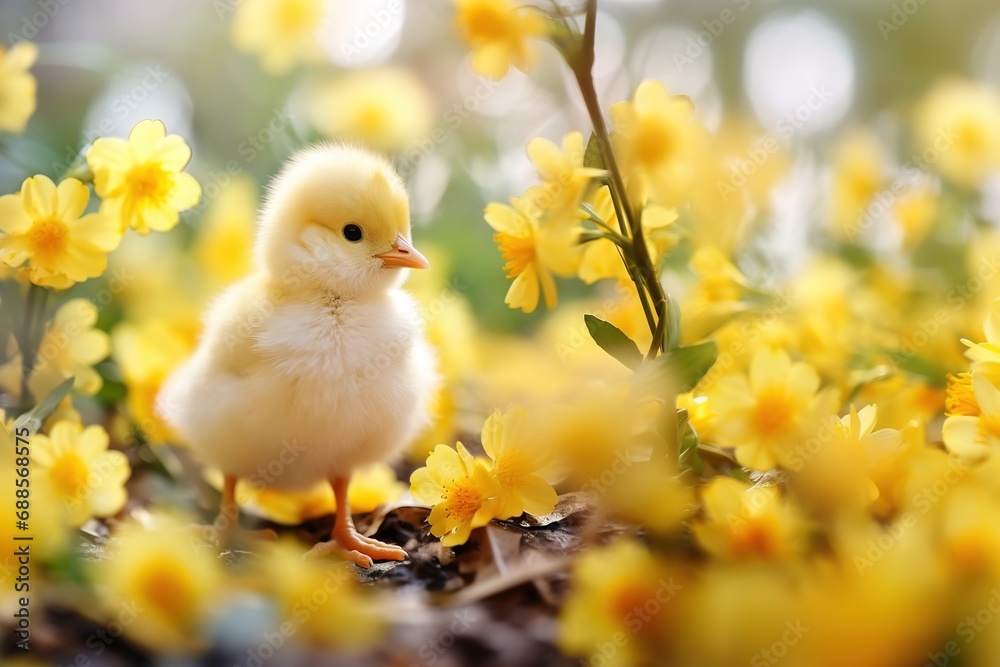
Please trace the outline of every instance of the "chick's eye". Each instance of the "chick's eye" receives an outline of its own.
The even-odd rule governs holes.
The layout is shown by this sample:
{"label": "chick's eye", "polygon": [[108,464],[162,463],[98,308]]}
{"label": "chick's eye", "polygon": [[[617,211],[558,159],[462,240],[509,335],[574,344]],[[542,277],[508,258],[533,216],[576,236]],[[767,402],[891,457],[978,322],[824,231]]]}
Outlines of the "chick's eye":
{"label": "chick's eye", "polygon": [[363,234],[361,228],[355,224],[351,223],[344,226],[343,231],[344,237],[351,242],[357,242],[361,241]]}

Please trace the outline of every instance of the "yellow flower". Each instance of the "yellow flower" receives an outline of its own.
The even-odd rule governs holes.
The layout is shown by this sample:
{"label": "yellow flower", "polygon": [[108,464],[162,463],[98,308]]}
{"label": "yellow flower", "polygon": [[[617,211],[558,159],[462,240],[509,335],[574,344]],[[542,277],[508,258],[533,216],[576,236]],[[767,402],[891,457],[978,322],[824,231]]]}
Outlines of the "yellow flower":
{"label": "yellow flower", "polygon": [[660,459],[652,459],[647,461],[634,462],[615,480],[602,497],[617,517],[642,526],[645,531],[659,535],[667,535],[678,530],[691,513],[694,503],[693,491],[676,477]]}
{"label": "yellow flower", "polygon": [[658,203],[670,206],[679,204],[694,181],[693,163],[702,149],[705,138],[704,130],[695,118],[690,100],[686,97],[670,96],[661,82],[646,80],[639,85],[632,102],[625,101],[614,104],[609,112],[615,127],[613,139],[620,153],[625,171],[647,184],[651,195]]}
{"label": "yellow flower", "polygon": [[701,493],[705,508],[705,518],[695,523],[693,530],[699,544],[712,556],[727,560],[759,559],[766,560],[787,560],[801,553],[804,546],[804,531],[803,522],[793,505],[783,501],[777,487],[752,486],[732,478],[719,476],[712,479]]}
{"label": "yellow flower", "polygon": [[[106,333],[94,327],[98,318],[97,308],[89,300],[78,298],[67,301],[57,311],[53,322],[40,341],[36,363],[29,382],[30,393],[37,399],[45,397],[59,384],[67,378],[74,377],[74,391],[81,395],[92,395],[98,392],[104,382],[93,366],[107,357],[110,351],[110,339]],[[22,370],[21,355],[17,354],[6,364],[0,368],[0,385],[8,387],[16,394],[19,390]]]}
{"label": "yellow flower", "polygon": [[835,390],[829,389],[819,392],[820,380],[815,370],[804,362],[792,362],[785,352],[762,348],[753,355],[747,374],[730,374],[719,379],[709,390],[709,399],[718,417],[714,424],[718,444],[734,447],[737,460],[743,465],[760,470],[767,470],[786,462],[795,449],[816,433],[820,419],[834,412],[836,399]]}
{"label": "yellow flower", "polygon": [[962,415],[975,417],[980,415],[980,409],[975,397],[971,373],[963,372],[956,375],[949,373],[947,379],[946,409],[945,413],[947,417]]}
{"label": "yellow flower", "polygon": [[0,196],[0,256],[7,265],[17,267],[29,260],[28,277],[34,284],[65,290],[74,284],[100,275],[107,267],[107,254],[118,246],[121,236],[114,219],[101,213],[83,214],[90,196],[89,189],[81,182],[72,178],[64,180],[57,186],[46,176],[38,175],[25,180],[19,193]]}
{"label": "yellow flower", "polygon": [[[29,478],[23,477],[16,472],[23,469],[37,436],[22,429],[18,434],[12,424],[8,423],[5,412],[0,408],[0,488],[5,489],[0,495],[0,513],[10,520],[0,522],[0,608],[5,613],[12,613],[17,608],[15,603],[25,592],[14,589],[20,565],[16,551],[25,545],[24,536],[31,535],[30,550],[33,557],[48,562],[59,560],[70,545],[70,536],[77,540],[76,532],[69,530],[66,508],[55,499],[37,492],[38,471],[32,467]],[[27,531],[17,528],[17,512],[22,511],[17,505],[30,492],[30,506]]]}
{"label": "yellow flower", "polygon": [[542,220],[547,223],[560,223],[578,224],[581,214],[579,206],[585,192],[592,180],[606,174],[604,170],[583,167],[585,149],[583,137],[579,132],[570,132],[564,137],[561,148],[549,140],[542,138],[533,138],[527,145],[527,154],[537,170],[543,182],[536,200],[543,209]]}
{"label": "yellow flower", "polygon": [[126,456],[121,452],[108,449],[109,440],[107,432],[99,425],[84,427],[72,421],[60,421],[53,426],[48,436],[38,434],[32,435],[31,456],[33,466],[33,479],[37,481],[38,491],[63,502],[69,511],[71,525],[80,526],[92,517],[108,517],[117,514],[124,506],[128,496],[124,486],[130,474],[130,468]]}
{"label": "yellow flower", "polygon": [[[557,642],[562,650],[571,655],[583,657],[587,663],[621,667],[643,664],[659,664],[654,656],[662,656],[667,641],[662,628],[669,625],[672,615],[671,606],[677,603],[672,599],[683,592],[682,582],[669,574],[642,545],[634,541],[620,540],[610,546],[587,550],[576,560],[572,575],[573,587],[560,613]],[[601,648],[611,646],[614,652]]]}
{"label": "yellow flower", "polygon": [[900,450],[901,434],[893,429],[874,430],[879,413],[875,405],[866,405],[859,412],[852,404],[849,414],[839,419],[829,418],[819,433],[803,448],[787,459],[786,464],[791,470],[790,477],[791,486],[803,506],[812,513],[817,515],[844,514],[866,515],[870,506],[878,499],[881,491],[872,477],[880,478],[886,458]]}
{"label": "yellow flower", "polygon": [[885,156],[877,137],[873,132],[859,129],[850,132],[839,142],[832,158],[833,181],[831,198],[833,232],[854,243],[863,230],[860,224],[866,213],[865,208],[885,182]]}
{"label": "yellow flower", "polygon": [[501,487],[495,518],[502,519],[521,515],[523,511],[536,516],[543,516],[553,511],[558,499],[553,487],[537,474],[544,462],[542,452],[536,443],[529,440],[530,430],[528,411],[522,407],[516,407],[502,413],[497,409],[485,422],[482,432],[482,447],[493,462],[491,473]]}
{"label": "yellow flower", "polygon": [[911,250],[923,241],[938,215],[939,207],[938,194],[927,187],[920,187],[912,191],[905,193],[897,200],[893,209],[893,219],[901,229],[903,236],[903,245],[905,249]]}
{"label": "yellow flower", "polygon": [[471,64],[473,69],[480,74],[496,80],[504,78],[512,65],[523,71],[530,69],[535,62],[535,53],[531,38],[543,38],[548,30],[543,18],[532,10],[520,7],[509,0],[452,0],[456,10],[455,24],[465,43],[473,50]]}
{"label": "yellow flower", "polygon": [[965,355],[971,362],[970,367],[973,373],[986,376],[992,384],[1000,384],[1000,298],[993,301],[983,322],[983,330],[986,341],[977,344],[965,339],[961,341],[967,348]]}
{"label": "yellow flower", "polygon": [[257,54],[262,69],[270,75],[279,75],[287,73],[298,63],[310,64],[322,61],[322,53],[317,36],[317,31],[323,23],[325,0],[244,0],[234,13],[231,37],[236,49],[243,52]]}
{"label": "yellow flower", "polygon": [[493,239],[506,263],[504,269],[508,278],[513,280],[505,298],[505,303],[512,308],[521,309],[527,313],[533,312],[537,306],[539,298],[539,285],[547,307],[554,308],[557,302],[556,286],[549,267],[541,259],[539,246],[541,234],[536,219],[529,214],[526,200],[511,197],[511,206],[495,203],[488,204],[484,213],[485,220],[495,231]]}
{"label": "yellow flower", "polygon": [[114,619],[127,610],[133,610],[128,623],[121,623],[127,637],[151,650],[170,653],[192,652],[205,647],[204,634],[210,611],[220,598],[222,575],[216,555],[194,537],[189,526],[179,519],[154,515],[148,527],[130,521],[114,537],[108,558],[93,566],[99,598],[106,612]]}
{"label": "yellow flower", "polygon": [[197,204],[201,196],[201,187],[193,177],[182,171],[190,161],[191,149],[180,135],[166,135],[165,125],[160,120],[143,120],[133,127],[127,140],[106,137],[97,139],[87,154],[87,160],[94,174],[95,191],[103,200],[100,210],[119,221],[123,232],[130,227],[144,235],[152,231],[166,231],[173,228],[179,220],[178,212],[186,210]]}
{"label": "yellow flower", "polygon": [[939,83],[928,93],[918,108],[913,122],[919,149],[925,155],[924,160],[935,167],[944,176],[962,187],[971,188],[977,187],[991,173],[1000,168],[1000,93],[989,85],[960,80],[947,80]]}
{"label": "yellow flower", "polygon": [[256,225],[257,203],[256,188],[251,178],[237,176],[218,196],[207,211],[193,249],[202,274],[206,276],[215,287],[227,285],[247,275],[253,269],[253,244]]}
{"label": "yellow flower", "polygon": [[684,340],[692,342],[702,340],[738,313],[746,309],[740,298],[745,294],[749,285],[747,280],[739,270],[723,253],[713,246],[704,246],[695,251],[689,264],[697,279],[689,296],[682,305],[682,315]]}
{"label": "yellow flower", "polygon": [[972,383],[975,401],[981,412],[975,416],[962,414],[947,417],[942,428],[942,438],[947,449],[965,460],[978,460],[989,456],[992,451],[1000,448],[1000,392],[985,375],[973,372]]}
{"label": "yellow flower", "polygon": [[27,71],[37,59],[38,50],[36,45],[27,41],[22,41],[6,49],[0,45],[0,132],[21,133],[36,107],[36,78]]}
{"label": "yellow flower", "polygon": [[164,380],[175,367],[187,358],[193,349],[193,342],[179,331],[163,322],[155,320],[139,324],[124,322],[116,326],[112,333],[112,356],[121,369],[123,380],[126,386],[126,405],[133,421],[151,442],[176,442],[176,436],[155,412],[155,401]]}
{"label": "yellow flower", "polygon": [[472,529],[484,526],[497,514],[498,498],[501,492],[500,486],[490,473],[488,460],[473,457],[460,442],[455,449],[439,444],[426,460],[426,466],[415,471],[410,477],[411,493],[415,499],[432,507],[429,519],[432,534],[441,538],[442,546],[454,546],[463,544],[467,541]]}
{"label": "yellow flower", "polygon": [[284,539],[266,547],[260,564],[262,584],[277,602],[280,615],[280,627],[290,625],[295,638],[312,644],[356,648],[371,646],[383,637],[385,625],[371,590],[358,584],[354,568],[340,560],[302,559],[302,546],[291,540]]}
{"label": "yellow flower", "polygon": [[425,84],[409,70],[398,68],[374,68],[350,73],[340,79],[318,83],[306,91],[307,111],[312,123],[320,133],[329,138],[359,140],[379,150],[387,152],[402,152],[430,135],[433,125],[434,101]]}
{"label": "yellow flower", "polygon": [[[621,256],[621,251],[615,243],[608,239],[599,239],[585,244],[583,257],[579,267],[579,278],[588,285],[603,279],[614,278],[626,283],[631,280]],[[679,239],[672,226],[678,217],[678,210],[650,203],[642,211],[641,225],[649,256],[655,265],[660,261],[661,256],[675,246]],[[612,230],[619,231],[618,219],[614,209],[609,189],[605,186],[596,190],[591,201],[595,212]]]}

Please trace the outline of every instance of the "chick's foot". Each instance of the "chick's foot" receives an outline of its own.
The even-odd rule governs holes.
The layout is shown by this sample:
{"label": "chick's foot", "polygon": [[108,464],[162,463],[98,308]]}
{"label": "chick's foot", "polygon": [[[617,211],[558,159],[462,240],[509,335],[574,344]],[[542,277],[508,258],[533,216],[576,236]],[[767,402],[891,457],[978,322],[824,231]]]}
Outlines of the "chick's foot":
{"label": "chick's foot", "polygon": [[346,560],[350,561],[363,568],[370,568],[374,561],[385,560],[401,561],[407,559],[407,554],[403,549],[359,534],[351,527],[348,532],[339,533],[335,530],[332,540],[316,544],[307,554],[307,557],[318,557],[331,553],[336,553]]}
{"label": "chick's foot", "polygon": [[318,557],[333,552],[363,568],[370,568],[375,560],[388,560],[401,561],[407,559],[407,553],[402,549],[359,534],[356,530],[350,512],[347,494],[348,480],[343,477],[334,477],[330,481],[333,488],[337,509],[335,521],[330,541],[316,544],[305,556],[310,557]]}

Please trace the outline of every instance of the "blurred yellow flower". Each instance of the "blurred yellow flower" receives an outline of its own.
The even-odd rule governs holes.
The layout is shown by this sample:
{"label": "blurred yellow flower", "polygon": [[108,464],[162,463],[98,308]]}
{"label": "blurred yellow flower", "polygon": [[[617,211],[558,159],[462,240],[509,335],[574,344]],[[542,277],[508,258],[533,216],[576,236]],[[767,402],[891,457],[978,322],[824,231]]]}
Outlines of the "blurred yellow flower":
{"label": "blurred yellow flower", "polygon": [[287,73],[298,64],[314,64],[322,61],[322,52],[317,36],[325,15],[325,0],[243,0],[234,14],[231,36],[234,45],[238,51],[257,55],[262,69],[269,74],[277,76]]}
{"label": "blurred yellow flower", "polygon": [[690,268],[697,278],[689,296],[682,304],[683,340],[692,342],[702,340],[735,315],[747,309],[741,301],[749,286],[748,280],[730,260],[714,246],[703,246],[695,251],[689,263]]}
{"label": "blurred yellow flower", "polygon": [[161,386],[167,375],[193,351],[193,342],[174,328],[161,321],[154,320],[141,323],[124,322],[116,326],[112,332],[112,356],[121,369],[123,380],[126,386],[126,406],[134,423],[150,441],[159,443],[170,442],[180,444],[171,430],[155,412],[155,402]]}
{"label": "blurred yellow flower", "polygon": [[122,623],[126,637],[149,649],[171,654],[191,652],[204,648],[206,623],[220,596],[223,577],[217,556],[194,536],[189,526],[178,518],[155,515],[147,528],[136,522],[126,523],[114,536],[108,557],[93,566],[98,595],[107,614],[119,615],[123,610],[134,610],[130,623]]}
{"label": "blurred yellow flower", "polygon": [[20,41],[7,49],[0,45],[0,132],[21,133],[36,108],[36,95],[37,83],[35,77],[28,72],[38,55],[38,49],[35,44],[27,41]]}
{"label": "blurred yellow flower", "polygon": [[165,125],[160,120],[143,120],[132,129],[127,140],[106,137],[97,139],[87,153],[87,160],[94,174],[95,191],[103,199],[101,210],[119,221],[122,231],[132,228],[144,235],[152,231],[166,231],[172,229],[179,220],[178,213],[196,205],[201,197],[201,187],[193,177],[183,171],[191,159],[191,150],[186,141],[178,135],[166,135]]}
{"label": "blurred yellow flower", "polygon": [[19,193],[4,195],[0,199],[0,256],[7,265],[16,267],[28,261],[27,275],[34,284],[65,290],[74,284],[101,275],[107,266],[107,254],[118,246],[121,236],[115,219],[101,213],[83,214],[90,196],[89,188],[74,178],[65,179],[57,186],[46,176],[38,175],[25,180]]}
{"label": "blurred yellow flower", "polygon": [[[10,520],[0,522],[0,613],[13,614],[18,607],[17,600],[25,593],[16,589],[16,579],[19,575],[18,548],[25,545],[24,537],[30,535],[32,539],[30,549],[33,557],[51,562],[61,558],[70,545],[70,531],[67,508],[62,503],[46,494],[34,493],[39,471],[31,469],[29,478],[18,474],[18,470],[27,472],[25,466],[35,441],[35,435],[22,428],[18,431],[7,419],[4,410],[0,409],[0,487],[7,490],[0,495],[0,512]],[[17,512],[23,511],[24,494],[31,491],[28,527],[25,531],[17,527]],[[37,581],[43,587],[44,579],[32,576],[32,589]],[[26,489],[20,498],[17,494],[19,489]],[[22,507],[16,506],[21,501]]]}
{"label": "blurred yellow flower", "polygon": [[346,74],[342,78],[315,83],[306,92],[306,111],[314,127],[324,136],[338,140],[358,140],[381,151],[393,153],[403,152],[430,135],[433,125],[434,101],[426,85],[409,69],[387,67],[367,69]]}
{"label": "blurred yellow flower", "polygon": [[485,220],[495,231],[493,239],[506,263],[504,269],[508,278],[513,280],[505,298],[505,303],[512,308],[520,309],[527,313],[533,312],[537,306],[539,298],[539,285],[546,305],[549,309],[554,308],[557,302],[556,286],[549,267],[541,260],[539,252],[540,232],[537,221],[528,213],[526,200],[511,197],[511,206],[495,203],[488,204],[484,213]]}
{"label": "blurred yellow flower", "polygon": [[266,546],[260,565],[263,585],[277,602],[283,627],[289,623],[291,627],[290,634],[316,645],[355,648],[371,646],[383,637],[385,626],[373,595],[368,588],[363,588],[358,584],[354,568],[339,560],[303,559],[301,546],[292,540],[282,540]]}
{"label": "blurred yellow flower", "polygon": [[[98,392],[104,382],[93,366],[107,357],[110,350],[110,340],[106,333],[93,327],[97,320],[97,308],[87,299],[78,298],[67,301],[57,310],[53,323],[46,331],[38,346],[38,357],[29,384],[30,393],[36,398],[43,398],[66,378],[75,377],[74,390],[79,395],[92,395]],[[0,367],[0,386],[5,386],[14,396],[19,394],[22,369],[21,357],[18,353],[13,355],[7,363]]]}
{"label": "blurred yellow flower", "polygon": [[977,188],[988,175],[1000,169],[1000,92],[988,84],[954,79],[940,81],[927,94],[918,107],[914,119],[914,128],[920,152],[915,160],[918,167],[931,166],[954,183],[966,188]]}
{"label": "blurred yellow flower", "polygon": [[193,252],[201,272],[215,287],[225,286],[247,275],[253,267],[253,246],[256,223],[258,201],[255,182],[249,177],[240,176],[234,178],[212,203],[205,215],[193,247]]}
{"label": "blurred yellow flower", "polygon": [[410,477],[411,493],[415,499],[430,506],[432,510],[428,519],[431,526],[431,534],[441,538],[442,546],[453,546],[464,544],[468,539],[472,529],[484,526],[496,516],[501,488],[490,472],[488,459],[474,458],[461,443],[457,443],[455,449],[439,444],[427,459],[426,466],[415,471]]}
{"label": "blurred yellow flower", "polygon": [[902,195],[896,202],[893,211],[893,219],[897,224],[902,232],[903,240],[903,247],[908,250],[912,250],[924,240],[938,216],[939,210],[939,194],[927,187],[920,187]]}
{"label": "blurred yellow flower", "polygon": [[620,153],[625,173],[642,180],[648,187],[650,195],[658,203],[669,206],[680,204],[694,180],[693,162],[703,148],[706,137],[704,129],[696,119],[690,98],[669,95],[663,84],[657,81],[647,80],[638,85],[633,101],[618,102],[611,107],[610,113],[615,129],[613,136],[616,148]]}
{"label": "blurred yellow flower", "polygon": [[942,428],[942,438],[947,449],[965,460],[974,461],[984,458],[1000,448],[1000,392],[985,375],[973,372],[972,379],[975,402],[980,411],[978,415],[959,414],[947,417]]}
{"label": "blurred yellow flower", "polygon": [[33,465],[33,478],[36,482],[38,492],[60,501],[67,507],[71,524],[78,527],[93,517],[108,517],[117,514],[124,506],[128,496],[124,486],[131,472],[126,456],[121,452],[108,449],[109,439],[107,432],[99,425],[85,427],[72,421],[60,421],[54,425],[48,435],[34,434],[31,441],[31,457]]}
{"label": "blurred yellow flower", "polygon": [[[337,509],[332,489],[328,482],[323,481],[306,490],[294,491],[268,488],[257,480],[240,479],[237,485],[236,494],[237,502],[246,510],[271,521],[285,525],[298,525],[308,520],[334,513]],[[352,474],[349,487],[348,498],[351,514],[370,513],[380,506],[398,500],[406,490],[406,485],[398,480],[392,467],[386,463],[377,463],[356,471]],[[218,489],[222,489],[223,477],[218,471],[212,471],[205,476]]]}
{"label": "blurred yellow flower", "polygon": [[712,479],[701,491],[705,509],[705,519],[695,522],[693,529],[699,544],[712,556],[726,560],[760,559],[767,560],[786,560],[799,556],[805,545],[804,522],[793,505],[783,500],[777,487],[751,486],[734,478],[720,476]]}
{"label": "blurred yellow flower", "polygon": [[846,134],[837,145],[831,160],[832,175],[831,212],[832,231],[841,238],[855,243],[864,229],[862,222],[866,215],[866,209],[872,199],[884,185],[886,180],[886,157],[877,136],[869,130],[855,129]]}
{"label": "blurred yellow flower", "polygon": [[522,407],[515,407],[503,413],[499,410],[494,411],[486,421],[482,431],[482,447],[493,462],[491,473],[499,484],[500,492],[495,517],[502,519],[518,516],[525,512],[537,516],[543,516],[553,511],[558,499],[553,487],[537,473],[545,463],[544,456],[545,450],[529,439],[531,430],[528,411]]}
{"label": "blurred yellow flower", "polygon": [[832,414],[836,407],[836,392],[832,389],[820,390],[820,380],[815,370],[805,362],[793,362],[784,351],[761,348],[753,356],[747,374],[735,373],[722,376],[709,390],[708,395],[717,416],[714,426],[718,443],[735,448],[736,459],[743,465],[760,470],[768,470],[783,463],[818,430],[819,420]]}
{"label": "blurred yellow flower", "polygon": [[519,6],[509,0],[452,0],[456,10],[455,22],[457,30],[469,47],[473,50],[471,62],[472,67],[477,73],[495,80],[504,78],[512,65],[523,71],[529,70],[535,62],[535,49],[530,39],[544,37],[548,31],[545,20],[532,9]]}
{"label": "blurred yellow flower", "polygon": [[658,563],[646,547],[636,542],[622,539],[606,547],[594,548],[584,551],[575,562],[572,574],[572,589],[560,613],[557,640],[559,647],[568,654],[584,658],[586,663],[620,667],[645,664],[659,664],[667,639],[661,628],[670,624],[672,600],[683,590],[683,584]]}
{"label": "blurred yellow flower", "polygon": [[692,489],[675,476],[664,461],[655,458],[647,461],[634,462],[618,477],[601,498],[606,502],[609,509],[619,518],[642,526],[644,530],[657,535],[668,535],[678,530],[694,510],[694,495]]}
{"label": "blurred yellow flower", "polygon": [[564,137],[561,148],[551,141],[543,138],[535,138],[527,143],[527,154],[537,170],[542,182],[535,200],[543,210],[541,218],[544,223],[559,223],[578,224],[582,216],[579,205],[591,181],[606,174],[605,170],[583,167],[585,148],[583,136],[578,132],[570,132]]}

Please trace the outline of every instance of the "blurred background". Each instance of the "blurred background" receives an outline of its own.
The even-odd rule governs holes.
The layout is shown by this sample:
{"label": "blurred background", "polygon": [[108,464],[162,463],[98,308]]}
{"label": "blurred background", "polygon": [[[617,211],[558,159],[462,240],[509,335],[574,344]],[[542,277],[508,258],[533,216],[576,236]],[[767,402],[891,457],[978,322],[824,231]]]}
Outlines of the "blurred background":
{"label": "blurred background", "polygon": [[[6,43],[26,37],[43,45],[37,65],[38,110],[24,136],[6,136],[0,155],[0,190],[11,193],[32,171],[58,177],[94,136],[124,136],[139,119],[161,118],[170,132],[186,137],[193,147],[192,172],[205,189],[202,205],[184,214],[188,236],[202,224],[204,212],[232,178],[245,182],[251,197],[257,196],[282,161],[297,148],[322,137],[368,139],[394,156],[410,185],[417,239],[443,248],[457,283],[465,287],[475,313],[486,326],[501,330],[532,326],[537,319],[508,310],[496,296],[507,288],[489,229],[481,220],[483,204],[523,191],[536,178],[523,146],[534,135],[558,141],[566,131],[587,129],[586,112],[554,48],[541,44],[537,69],[529,76],[514,69],[499,83],[479,78],[469,69],[467,52],[454,33],[452,5],[444,0],[409,2],[331,0],[321,34],[322,54],[310,64],[275,76],[263,71],[255,56],[234,50],[229,37],[238,0],[175,0],[167,4],[114,0],[10,0],[0,5],[0,23]],[[598,21],[596,79],[605,106],[628,97],[642,78],[658,78],[673,93],[689,95],[710,130],[718,127],[724,116],[747,116],[768,132],[819,88],[830,95],[786,140],[796,159],[770,224],[784,225],[779,237],[801,240],[806,229],[819,223],[821,165],[839,134],[856,123],[872,124],[893,139],[895,112],[904,114],[937,78],[951,74],[1000,83],[1000,10],[990,0],[841,2],[786,2],[774,0],[679,2],[603,0]],[[1000,214],[995,182],[983,206],[994,221]],[[575,282],[565,285],[571,295],[585,288]]]}

